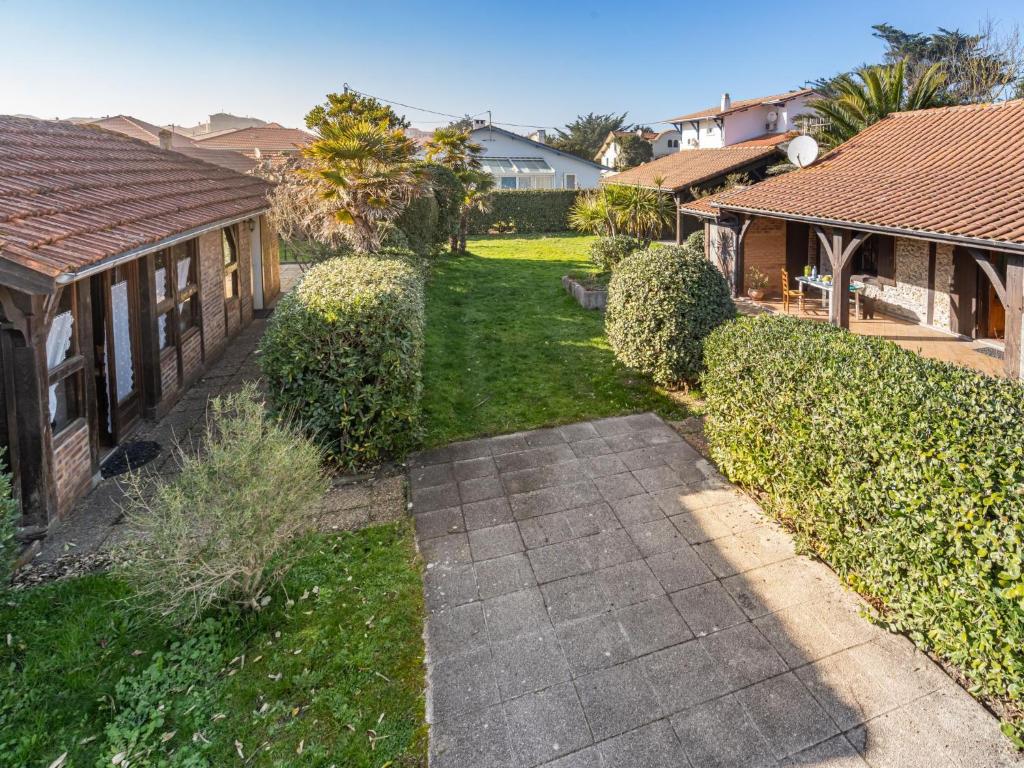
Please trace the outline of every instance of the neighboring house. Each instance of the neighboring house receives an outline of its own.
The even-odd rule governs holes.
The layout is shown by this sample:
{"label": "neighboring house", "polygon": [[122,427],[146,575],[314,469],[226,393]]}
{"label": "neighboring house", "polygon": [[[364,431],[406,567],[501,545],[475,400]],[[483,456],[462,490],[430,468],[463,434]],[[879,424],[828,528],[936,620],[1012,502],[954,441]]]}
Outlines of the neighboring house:
{"label": "neighboring house", "polygon": [[94,126],[0,116],[0,442],[14,476],[14,493],[22,512],[22,526],[40,535],[97,481],[104,457],[131,436],[141,419],[164,415],[260,309],[271,305],[279,293],[278,243],[266,220],[268,183],[249,175],[243,175]]}
{"label": "neighboring house", "polygon": [[796,117],[813,115],[807,104],[817,94],[811,89],[801,89],[780,94],[749,99],[733,101],[727,92],[722,94],[719,105],[666,120],[680,132],[681,149],[705,149],[731,146],[767,134],[784,134],[799,129]]}
{"label": "neighboring house", "polygon": [[267,122],[260,119],[249,117],[242,117],[223,112],[210,115],[208,121],[191,127],[181,127],[167,126],[168,128],[192,137],[197,137],[248,128],[266,126]]}
{"label": "neighboring house", "polygon": [[557,149],[541,142],[501,128],[485,125],[473,128],[472,139],[483,147],[481,160],[482,168],[495,176],[495,188],[502,190],[546,189],[584,189],[597,187],[604,169],[600,164]]}
{"label": "neighboring house", "polygon": [[783,159],[779,148],[789,140],[790,135],[780,134],[765,137],[723,148],[679,151],[622,172],[606,176],[601,183],[607,185],[633,185],[662,190],[672,195],[677,205],[677,218],[675,230],[676,241],[681,243],[692,232],[699,231],[703,225],[702,220],[679,207],[694,199],[694,194],[716,189],[724,185],[729,175],[743,173],[752,181],[764,178],[768,167]]}
{"label": "neighboring house", "polygon": [[235,151],[257,160],[267,158],[298,156],[303,147],[316,139],[314,135],[303,130],[286,128],[276,123],[270,123],[262,126],[246,128],[216,134],[195,136],[196,145],[203,148],[223,149]]}
{"label": "neighboring house", "polygon": [[191,157],[242,173],[246,173],[254,169],[258,164],[254,159],[236,151],[202,147],[190,137],[178,132],[179,129],[163,128],[131,116],[119,115],[106,118],[84,121],[90,124],[144,141],[149,144],[176,151]]}
{"label": "neighboring house", "polygon": [[848,328],[850,305],[843,300],[853,276],[866,285],[864,292],[884,311],[963,337],[985,341],[989,347],[1002,351],[1006,375],[1022,378],[1024,289],[1024,157],[1018,149],[1024,144],[1024,100],[999,104],[941,108],[893,114],[876,123],[808,167],[741,189],[728,191],[686,207],[687,212],[705,218],[709,257],[722,268],[738,295],[743,293],[746,270],[753,265],[773,278],[775,290],[783,267],[793,279],[809,264],[832,276],[836,287],[829,314],[834,323]]}
{"label": "neighboring house", "polygon": [[600,164],[609,169],[616,169],[621,149],[619,138],[629,135],[637,135],[652,145],[652,159],[657,159],[680,149],[680,133],[676,128],[658,132],[638,130],[634,131],[614,131],[609,133],[595,157]]}

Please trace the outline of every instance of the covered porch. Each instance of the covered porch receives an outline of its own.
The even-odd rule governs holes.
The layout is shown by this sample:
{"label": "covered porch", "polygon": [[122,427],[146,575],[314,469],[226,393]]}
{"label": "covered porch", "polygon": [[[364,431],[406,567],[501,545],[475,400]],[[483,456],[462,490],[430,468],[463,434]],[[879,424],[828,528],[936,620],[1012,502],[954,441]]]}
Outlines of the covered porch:
{"label": "covered porch", "polygon": [[[969,340],[922,325],[913,321],[876,311],[873,318],[862,319],[851,313],[848,327],[851,332],[862,335],[885,338],[921,356],[970,368],[994,377],[1002,377],[1006,375],[1004,368],[1004,352],[998,346],[985,341]],[[827,309],[822,309],[816,298],[806,304],[802,311],[795,300],[786,310],[780,298],[767,298],[761,301],[744,298],[737,300],[737,309],[744,314],[758,314],[768,312],[790,315],[815,322],[829,322]]]}

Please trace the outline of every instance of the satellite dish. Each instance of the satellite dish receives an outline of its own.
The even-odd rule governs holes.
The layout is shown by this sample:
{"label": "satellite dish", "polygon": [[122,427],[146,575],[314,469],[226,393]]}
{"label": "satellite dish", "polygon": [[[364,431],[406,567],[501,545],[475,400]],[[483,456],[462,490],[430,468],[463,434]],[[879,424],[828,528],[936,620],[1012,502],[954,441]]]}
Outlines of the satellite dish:
{"label": "satellite dish", "polygon": [[818,156],[819,148],[817,142],[810,135],[802,135],[796,137],[790,141],[787,151],[788,159],[792,163],[800,168],[806,167],[813,163]]}

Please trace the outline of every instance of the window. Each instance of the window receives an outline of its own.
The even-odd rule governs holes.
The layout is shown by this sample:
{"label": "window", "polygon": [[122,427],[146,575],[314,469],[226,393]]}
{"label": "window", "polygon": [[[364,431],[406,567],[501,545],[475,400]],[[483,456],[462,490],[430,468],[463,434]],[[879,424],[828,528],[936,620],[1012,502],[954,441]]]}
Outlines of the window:
{"label": "window", "polygon": [[852,274],[872,276],[887,280],[895,280],[895,272],[894,239],[888,236],[878,235],[873,235],[862,244],[854,255],[851,270]]}
{"label": "window", "polygon": [[566,173],[564,179],[564,188],[568,190],[576,190],[576,175],[574,174]]}
{"label": "window", "polygon": [[49,413],[51,428],[55,436],[82,415],[84,372],[84,359],[80,351],[76,326],[77,314],[77,286],[72,284],[62,290],[58,308],[48,333],[46,345],[49,391]]}
{"label": "window", "polygon": [[511,177],[505,176],[500,178],[500,185],[501,189],[509,190],[513,190],[517,188],[517,180],[515,176]]}
{"label": "window", "polygon": [[222,230],[222,242],[224,265],[224,282],[226,299],[236,298],[239,294],[238,258],[237,237],[234,227],[227,227]]}
{"label": "window", "polygon": [[190,240],[155,254],[154,275],[154,292],[158,322],[158,349],[163,350],[175,345],[176,339],[185,335],[189,330],[198,327],[198,303],[196,273],[195,240]]}

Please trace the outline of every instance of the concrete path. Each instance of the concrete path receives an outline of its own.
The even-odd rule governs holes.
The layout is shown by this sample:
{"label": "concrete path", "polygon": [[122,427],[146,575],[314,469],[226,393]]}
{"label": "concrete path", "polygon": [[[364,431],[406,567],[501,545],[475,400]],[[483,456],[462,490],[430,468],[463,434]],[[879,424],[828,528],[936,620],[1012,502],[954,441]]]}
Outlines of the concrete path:
{"label": "concrete path", "polygon": [[795,766],[924,766],[931,767],[1020,765],[999,733],[997,721],[904,638],[886,633],[859,617],[859,600],[842,590],[830,569],[794,553],[791,540],[655,415],[644,414],[454,444],[416,457],[409,475],[419,547],[426,561],[428,704],[431,768],[498,768],[542,765],[560,768],[629,768]]}

